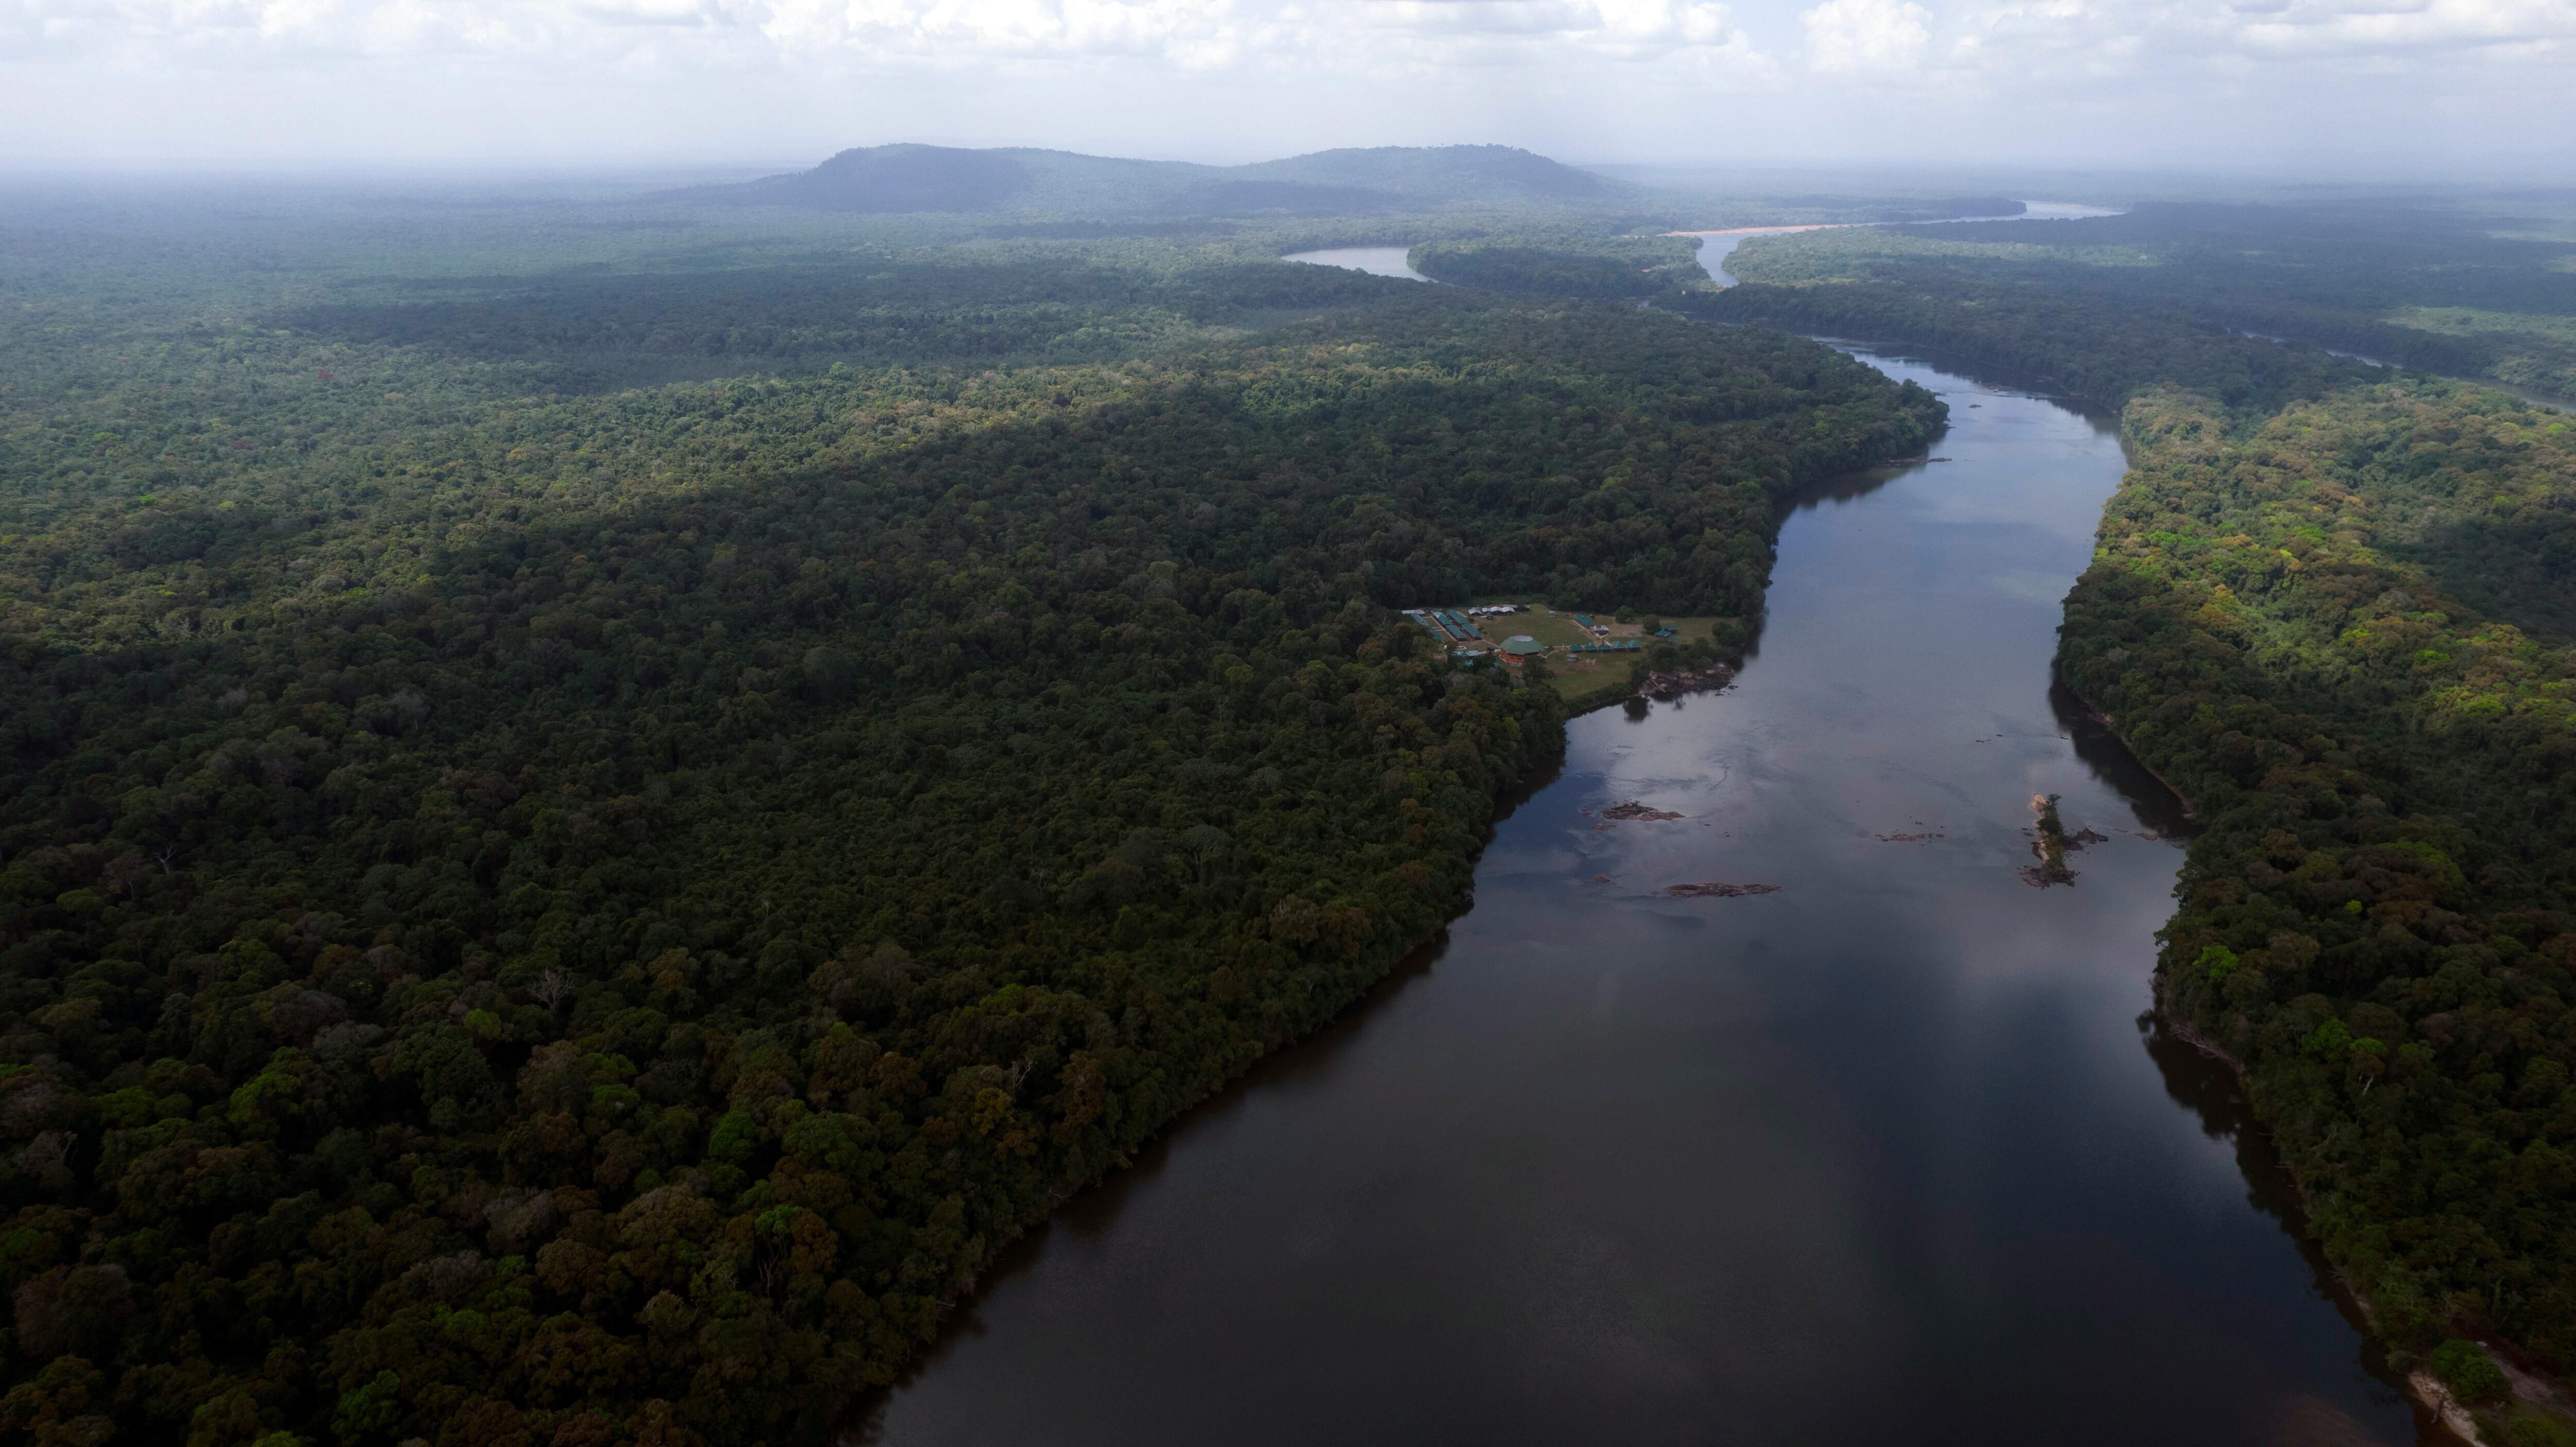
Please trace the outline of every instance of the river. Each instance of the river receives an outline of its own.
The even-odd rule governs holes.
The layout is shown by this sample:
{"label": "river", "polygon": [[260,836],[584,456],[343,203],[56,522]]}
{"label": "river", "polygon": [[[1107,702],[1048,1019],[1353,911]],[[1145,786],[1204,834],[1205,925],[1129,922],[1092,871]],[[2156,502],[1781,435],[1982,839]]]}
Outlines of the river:
{"label": "river", "polygon": [[[1407,1444],[2403,1444],[2421,1431],[2278,1211],[2285,1194],[2226,1074],[2145,1023],[2154,946],[2179,861],[2177,806],[2050,684],[2053,627],[2123,461],[2107,428],[2041,399],[1867,351],[1865,361],[1948,394],[1955,422],[1934,460],[1816,489],[1786,517],[1759,651],[1729,692],[1576,719],[1562,767],[1503,818],[1478,870],[1473,911],[1335,1030],[1281,1055],[1177,1127],[1145,1158],[1006,1253],[943,1341],[853,1434],[899,1447]],[[2067,827],[2099,830],[2068,888],[2025,884],[2032,793],[2061,793]],[[1673,899],[1665,886],[1708,881],[1780,885],[1760,898]],[[1605,824],[1598,811],[1633,799],[1683,818]]]}
{"label": "river", "polygon": [[[1816,225],[1740,228],[1727,231],[1673,233],[1681,235],[1695,235],[1702,238],[1697,260],[1722,288],[1740,284],[1739,279],[1726,270],[1723,262],[1744,242],[1755,237],[1813,230],[1887,224],[1862,222]],[[2025,200],[2023,212],[2008,216],[1955,218],[1957,222],[2020,221],[2039,222],[2087,219],[2122,214],[2119,209],[2082,203]],[[1329,253],[1312,253],[1307,256],[1286,259],[1299,260],[1321,257]],[[1931,225],[1951,223],[1917,223]]]}
{"label": "river", "polygon": [[1347,268],[1396,279],[1429,282],[1433,279],[1411,267],[1408,260],[1410,248],[1405,246],[1372,246],[1318,250],[1289,254],[1280,258],[1285,261]]}
{"label": "river", "polygon": [[1740,284],[1740,280],[1725,269],[1724,262],[1742,243],[1755,237],[1821,228],[1797,227],[1747,229],[1730,232],[1702,234],[1698,258],[1702,266],[1721,287],[1732,287]]}

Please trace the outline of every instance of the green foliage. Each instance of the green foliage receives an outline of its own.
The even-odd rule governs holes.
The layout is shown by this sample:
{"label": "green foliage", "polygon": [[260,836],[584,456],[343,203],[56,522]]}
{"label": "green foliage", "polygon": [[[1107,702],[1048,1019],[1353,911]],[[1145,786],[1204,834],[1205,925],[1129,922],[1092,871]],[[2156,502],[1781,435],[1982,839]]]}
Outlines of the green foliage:
{"label": "green foliage", "polygon": [[[2373,202],[2274,206],[2149,203],[2123,215],[2039,224],[1965,224],[1916,229],[1821,232],[1749,241],[1728,264],[1735,274],[1762,287],[1718,304],[1729,313],[1787,318],[1814,307],[1843,308],[1885,329],[1865,333],[1957,348],[1960,354],[2046,375],[2087,397],[2116,405],[2127,388],[2163,380],[2228,394],[2228,388],[2194,369],[2207,366],[2215,340],[2250,332],[2291,337],[2411,367],[2576,394],[2576,345],[2565,324],[2576,312],[2576,277],[2565,270],[2576,243],[2496,234],[2491,216]],[[2097,345],[2104,327],[2115,327],[2148,347],[2143,356]],[[1795,294],[1822,285],[1863,287],[1865,296],[1833,300]]]}
{"label": "green foliage", "polygon": [[[2576,877],[2576,722],[2569,712],[2576,656],[2484,615],[2442,586],[2467,560],[2411,541],[2507,515],[2489,500],[2576,498],[2576,449],[2511,398],[2441,384],[2382,381],[2273,411],[2232,415],[2205,397],[2158,390],[2133,401],[2125,420],[2138,465],[2106,513],[2099,554],[2069,599],[2060,670],[2203,815],[2166,936],[2166,1000],[2249,1066],[2256,1101],[2317,1206],[2313,1218],[2332,1255],[2380,1298],[2427,1301],[2423,1310],[2381,1311],[2382,1326],[2407,1345],[2446,1318],[2475,1320],[2552,1355],[2576,1346],[2565,1163],[2576,1132],[2563,1086],[2575,1058],[2549,1023],[2565,1012],[2576,948],[2567,902]],[[2554,622],[2570,600],[2540,573],[2515,582],[2516,549],[2490,546],[2491,590]]]}
{"label": "green foliage", "polygon": [[2525,1415],[2513,1418],[2505,1427],[2503,1438],[2508,1447],[2576,1447],[2576,1425],[2558,1417]]}
{"label": "green foliage", "polygon": [[[2370,374],[2367,366],[2314,350],[2280,346],[2182,316],[2116,310],[2036,285],[2001,284],[1984,277],[1908,272],[1901,281],[1854,279],[1791,285],[1748,280],[1711,298],[1686,300],[1681,309],[1724,322],[1757,322],[1786,329],[1901,341],[1925,347],[1954,362],[2004,372],[2092,408],[2116,410],[2132,396],[2160,384],[2188,385],[2234,407],[2264,407],[2316,396]],[[1746,250],[1739,249],[1729,266],[1742,277]]]}
{"label": "green foliage", "polygon": [[[1388,605],[1509,591],[1692,616],[1758,609],[1780,497],[1814,476],[1922,447],[1942,404],[1814,344],[1607,305],[1533,304],[1376,282],[1318,320],[1050,367],[938,361],[548,396],[503,386],[541,374],[611,378],[654,346],[653,307],[632,287],[542,282],[488,288],[511,308],[273,309],[255,331],[141,314],[100,328],[128,362],[98,366],[73,295],[50,293],[8,345],[38,363],[12,395],[0,535],[0,998],[0,1285],[13,1293],[7,1419],[21,1432],[204,1442],[809,1442],[842,1394],[889,1381],[994,1248],[1258,1058],[1328,1021],[1457,909],[1498,798],[1562,744],[1556,693],[1452,662]],[[877,336],[899,312],[799,318],[774,279],[665,279],[668,316]],[[986,299],[1044,295],[1011,254],[923,304],[941,339],[973,334]],[[1174,262],[1120,317],[1189,310],[1194,263]],[[1281,296],[1344,296],[1281,266]]]}
{"label": "green foliage", "polygon": [[2066,839],[2058,806],[2059,795],[2034,795],[2031,804],[2036,819],[2032,851],[2041,862],[2024,876],[2041,885],[2069,883],[2075,877],[2066,862]]}
{"label": "green foliage", "polygon": [[[2576,510],[2576,436],[2559,417],[2493,391],[2389,374],[2234,333],[2226,289],[2260,273],[2284,296],[2323,307],[2335,285],[2429,289],[2445,258],[2490,263],[2448,282],[2500,304],[2538,306],[2555,283],[2534,280],[2532,251],[2408,234],[2362,236],[2349,253],[2388,261],[2396,281],[2328,282],[2313,244],[2234,261],[2159,240],[2147,221],[2119,229],[2086,224],[2115,255],[2074,259],[2083,230],[2050,228],[2049,256],[1997,257],[2006,229],[1765,245],[1747,274],[1781,279],[1726,295],[1723,305],[1835,329],[1933,343],[2118,404],[2135,466],[2105,511],[2095,560],[2067,600],[2058,670],[2201,815],[2163,937],[2162,1004],[2243,1063],[2255,1105],[2307,1193],[2312,1225],[2396,1347],[2421,1353],[2468,1326],[2560,1362],[2576,1359],[2576,1036],[2576,633],[2576,577],[2562,520]],[[2496,1370],[2475,1347],[2455,1340],[2444,1351],[2483,1393]],[[1785,278],[1774,260],[1814,267]]]}
{"label": "green foliage", "polygon": [[2341,1020],[2329,1019],[2301,1039],[2301,1049],[2310,1056],[2330,1064],[2341,1063],[2350,1053],[2354,1044],[2351,1034]]}
{"label": "green foliage", "polygon": [[2477,1343],[2463,1339],[2453,1338],[2443,1342],[2429,1355],[2429,1369],[2462,1401],[2474,1405],[2484,1405],[2504,1400],[2511,1392],[2510,1382]]}
{"label": "green foliage", "polygon": [[1468,240],[1426,243],[1412,248],[1407,259],[1416,270],[1441,282],[1499,292],[1598,299],[1669,300],[1691,293],[1715,294],[1715,285],[1697,259],[1697,238],[1669,236],[1615,237],[1570,232],[1540,233],[1519,232]]}
{"label": "green foliage", "polygon": [[473,286],[414,286],[381,303],[336,302],[279,309],[260,319],[299,338],[412,348],[490,363],[534,365],[550,390],[585,391],[690,377],[737,375],[747,370],[812,371],[834,363],[874,366],[942,360],[1066,362],[1113,358],[1205,337],[1208,328],[1255,321],[1276,310],[1345,307],[1382,294],[1387,283],[1348,270],[1182,252],[1157,254],[1152,266],[1116,249],[1024,246],[992,254],[882,249],[822,265],[769,267],[679,278],[654,274],[489,279]]}

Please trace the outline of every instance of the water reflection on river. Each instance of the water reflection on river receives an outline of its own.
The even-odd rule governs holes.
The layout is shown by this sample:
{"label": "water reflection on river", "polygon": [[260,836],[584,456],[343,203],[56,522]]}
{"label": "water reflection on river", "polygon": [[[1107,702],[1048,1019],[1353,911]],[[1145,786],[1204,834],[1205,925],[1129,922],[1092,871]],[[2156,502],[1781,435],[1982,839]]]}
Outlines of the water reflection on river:
{"label": "water reflection on river", "polygon": [[1404,246],[1373,246],[1318,250],[1289,254],[1282,257],[1284,261],[1348,268],[1391,278],[1427,282],[1433,280],[1409,265],[1409,248]]}
{"label": "water reflection on river", "polygon": [[[1950,394],[1956,426],[1936,461],[1819,492],[1786,523],[1759,656],[1730,693],[1576,721],[1563,770],[1502,822],[1450,941],[1327,1037],[1285,1054],[1007,1256],[946,1342],[862,1429],[887,1444],[1742,1443],[2402,1443],[2418,1430],[2407,1408],[2362,1369],[2360,1341],[2278,1220],[2250,1198],[2232,1086],[2187,1050],[2140,1038],[2154,944],[2179,859],[2170,804],[2049,685],[2053,626],[2122,460],[2113,436],[2063,409],[1898,360],[1871,360]],[[2070,889],[2024,885],[2030,795],[2060,792],[2067,824],[2101,830]],[[1703,881],[1778,883],[1766,897],[1676,901],[1664,886]],[[1631,799],[1687,817],[1604,826],[1597,810]]]}

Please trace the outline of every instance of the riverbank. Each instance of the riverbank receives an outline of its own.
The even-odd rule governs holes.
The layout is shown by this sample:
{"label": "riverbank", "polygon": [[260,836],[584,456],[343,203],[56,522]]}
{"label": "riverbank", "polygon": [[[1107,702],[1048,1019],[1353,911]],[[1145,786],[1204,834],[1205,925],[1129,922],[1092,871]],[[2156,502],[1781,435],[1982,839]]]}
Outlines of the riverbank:
{"label": "riverbank", "polygon": [[2189,797],[2149,763],[2111,715],[2095,707],[2062,676],[2057,682],[2084,707],[2088,716],[2116,740],[2138,767],[2167,790],[2180,805],[2184,820],[2197,821],[2199,814],[2197,807]]}
{"label": "riverbank", "polygon": [[[2352,1440],[2401,1441],[2413,1419],[2353,1368],[2357,1340],[2272,1216],[2249,1202],[2232,1143],[2210,1132],[2136,1033],[2179,853],[2155,838],[2170,810],[2088,762],[2048,690],[2058,594],[2088,559],[2094,522],[2122,467],[2115,439],[2064,410],[2024,397],[1984,397],[1942,444],[1955,463],[1812,492],[1785,511],[1758,644],[1727,691],[1573,719],[1561,773],[1496,824],[1465,913],[1427,964],[1307,1045],[1280,1052],[1014,1251],[872,1428],[885,1447],[1025,1439],[1072,1447],[1467,1438],[1491,1443],[1901,1440],[1951,1420],[2003,1443],[2273,1444],[2286,1402]],[[2025,889],[2027,798],[2058,792],[2069,826],[2105,825],[2073,888]],[[1729,899],[1675,898],[1675,884],[1777,884]],[[1880,358],[1873,364],[1956,395],[1968,382]],[[1634,802],[1641,819],[1600,831],[1601,810]]]}
{"label": "riverbank", "polygon": [[[2496,703],[2464,716],[2443,681],[2402,679],[2364,648],[2375,632],[2420,616],[2444,620],[2415,644],[2425,661],[2493,627],[2449,592],[2438,569],[2399,561],[2369,520],[2416,505],[2404,481],[2355,468],[2396,428],[2415,438],[2458,425],[2513,426],[2492,402],[2422,384],[2356,382],[2267,411],[2224,413],[2204,399],[2149,391],[2131,402],[2125,427],[2141,455],[2103,519],[2101,559],[2069,595],[2059,668],[2070,689],[2123,715],[2160,719],[2145,766],[2189,786],[2209,809],[2159,968],[2159,1002],[2180,1026],[2234,1063],[2303,1200],[2331,1191],[2333,1210],[2308,1212],[2322,1250],[2393,1354],[2422,1361],[2471,1339],[2547,1363],[2568,1339],[2550,1284],[2566,1272],[2565,1253],[2528,1223],[2556,1197],[2510,1170],[2491,1171],[2454,1201],[2429,1202],[2410,1184],[2448,1170],[2474,1142],[2512,1156],[2535,1132],[2507,1102],[2467,1106],[2438,1129],[2422,1125],[2428,1102],[2460,1099],[2465,1079],[2496,1064],[2460,1046],[2450,1012],[2502,1008],[2521,983],[2556,931],[2516,933],[2535,895],[2495,873],[2555,848],[2546,822],[2521,811],[2522,757],[2558,731],[2552,720]],[[2280,488],[2347,501],[2329,547],[2259,517]],[[2451,878],[2438,920],[2402,903],[2420,872],[2379,873],[2376,860],[2411,847]],[[2433,507],[2471,513],[2502,474],[2463,456]],[[2290,565],[2262,580],[2221,572],[2202,548],[2270,548]],[[2472,1269],[2427,1241],[2463,1231],[2517,1244]],[[2576,673],[2564,651],[2529,645],[2519,663],[2533,683]],[[2576,1436],[2554,1386],[2514,1410]],[[2504,1062],[2513,1075],[2566,1068],[2544,1041]],[[2324,669],[2383,691],[2320,695],[2298,683]],[[2313,623],[2322,597],[2395,600],[2341,610],[2331,631]],[[2408,1389],[2430,1411],[2458,1416],[2462,1405],[2418,1382]],[[2514,455],[2515,489],[2547,485],[2545,471]],[[2427,979],[2456,959],[2447,996],[2433,1009]],[[2269,465],[2292,435],[2304,453],[2287,469]],[[2511,573],[2511,555],[2487,552],[2478,567]],[[2263,458],[2258,485],[2241,459]]]}
{"label": "riverbank", "polygon": [[[2473,1411],[2427,1370],[2420,1368],[2387,1371],[2385,1378],[2398,1382],[2419,1413],[2418,1428],[2436,1443],[2447,1439],[2464,1447],[2507,1447],[2485,1439]],[[2251,1101],[2253,1080],[2243,1061],[2198,1030],[2172,1002],[2169,971],[2160,964],[2154,979],[2155,1020],[2161,1029],[2227,1071],[2239,1093]],[[2347,1268],[2320,1249],[2316,1259],[2337,1303],[2375,1340],[2378,1335],[2376,1315],[2369,1298]],[[2284,1163],[2268,1129],[2257,1117],[2250,1128],[2263,1132],[2265,1150],[2295,1204],[2296,1214],[2285,1221],[2303,1240],[2318,1241],[2311,1225],[2316,1205],[2305,1183]]]}
{"label": "riverbank", "polygon": [[[2419,1367],[2393,1374],[2413,1402],[2445,1431],[2471,1444],[2481,1442],[2472,1413],[2445,1386]],[[2254,1072],[2192,1025],[2189,1016],[2173,1003],[2170,987],[2175,958],[2169,951],[2158,963],[2156,993],[2158,1008],[2178,1035],[2226,1064],[2249,1099],[2255,1099]],[[2125,747],[2140,767],[2183,804],[2186,819],[2198,820],[2199,805],[2169,775],[2175,770],[2171,760],[2153,761],[2119,727],[2112,714],[2088,701],[2073,675],[2061,667],[2061,680],[2094,719]],[[2380,1313],[2333,1243],[2317,1238],[2319,1253],[2339,1290],[2346,1294],[2363,1329],[2380,1334]],[[2557,1403],[2564,1402],[2554,1385],[2533,1377],[2539,1391],[2517,1392],[2521,1399],[2535,1403],[2533,1410],[2576,1432],[2576,1424]],[[2286,1149],[2280,1153],[2283,1177],[2299,1202],[2302,1230],[2316,1220],[2309,1183]],[[2079,631],[2070,617],[2067,637],[2071,643]],[[2191,914],[2187,909],[2175,915],[2178,926]],[[2196,944],[2182,953],[2189,959]]]}

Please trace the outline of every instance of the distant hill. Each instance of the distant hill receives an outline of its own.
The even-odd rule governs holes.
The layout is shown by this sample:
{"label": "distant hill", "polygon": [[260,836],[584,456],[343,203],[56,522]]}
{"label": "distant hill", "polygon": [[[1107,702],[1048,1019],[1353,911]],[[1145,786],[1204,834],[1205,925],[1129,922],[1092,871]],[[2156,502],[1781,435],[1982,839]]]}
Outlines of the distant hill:
{"label": "distant hill", "polygon": [[1163,215],[1335,214],[1480,203],[1542,203],[1583,207],[1630,204],[1652,194],[1645,189],[1505,145],[1339,149],[1238,167],[1134,160],[1029,148],[972,149],[896,144],[843,151],[808,171],[666,193],[665,197],[702,203],[787,206],[860,213],[1009,213]]}
{"label": "distant hill", "polygon": [[1409,199],[1552,201],[1579,204],[1627,200],[1643,194],[1645,189],[1510,146],[1461,146],[1432,148],[1391,147],[1331,150],[1234,168],[1239,173],[1264,179],[1371,188],[1400,194]]}
{"label": "distant hill", "polygon": [[1030,167],[1012,152],[901,144],[844,151],[804,172],[769,177],[734,186],[701,187],[682,193],[693,198],[871,213],[973,212],[997,209],[1031,189],[1035,179]]}
{"label": "distant hill", "polygon": [[1895,223],[1935,222],[1956,219],[1987,219],[2018,217],[2028,213],[2028,204],[2022,200],[1997,196],[1957,196],[1910,200],[1882,201],[1831,195],[1781,197],[1778,204],[1828,211],[1859,211],[1857,219]]}

